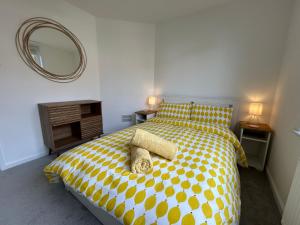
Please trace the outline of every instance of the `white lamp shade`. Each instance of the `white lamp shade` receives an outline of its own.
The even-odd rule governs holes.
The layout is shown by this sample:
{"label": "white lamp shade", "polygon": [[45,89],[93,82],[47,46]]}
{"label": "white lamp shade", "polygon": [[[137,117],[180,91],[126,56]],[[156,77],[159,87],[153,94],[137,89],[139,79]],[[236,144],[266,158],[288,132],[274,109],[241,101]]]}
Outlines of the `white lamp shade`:
{"label": "white lamp shade", "polygon": [[255,116],[261,116],[262,114],[263,108],[263,104],[261,103],[250,103],[249,110],[249,114]]}
{"label": "white lamp shade", "polygon": [[156,97],[154,96],[150,96],[148,99],[148,104],[153,106],[154,105],[156,104]]}

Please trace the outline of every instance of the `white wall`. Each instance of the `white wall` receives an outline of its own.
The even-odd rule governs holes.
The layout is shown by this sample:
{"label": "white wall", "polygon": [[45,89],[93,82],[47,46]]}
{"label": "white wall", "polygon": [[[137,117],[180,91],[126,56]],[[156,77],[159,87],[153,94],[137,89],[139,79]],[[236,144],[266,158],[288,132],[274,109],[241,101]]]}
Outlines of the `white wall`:
{"label": "white wall", "polygon": [[[265,102],[265,121],[269,120],[273,98],[275,91],[283,52],[283,48],[290,15],[290,0],[252,0],[250,1],[234,1],[221,7],[209,9],[192,16],[180,18],[158,24],[156,39],[156,60],[155,83],[156,94],[185,95],[209,97],[230,97],[241,98],[243,102],[250,101],[260,101]],[[245,102],[242,106],[243,114],[247,113],[248,106]]]}
{"label": "white wall", "polygon": [[129,115],[138,110],[146,108],[146,98],[153,93],[155,46],[155,25],[151,24],[138,23],[115,20],[103,19],[97,19],[97,29],[99,52],[100,86],[101,96],[103,103],[104,131],[107,133],[126,127],[132,123],[128,122],[121,122],[121,115]]}
{"label": "white wall", "polygon": [[[43,143],[37,106],[37,103],[52,101],[58,101],[84,99],[99,99],[100,94],[99,81],[98,52],[97,48],[96,21],[94,17],[83,11],[61,0],[2,0],[0,10],[0,27],[1,29],[0,42],[0,143],[4,164],[4,168],[10,167],[20,163],[40,156],[47,153]],[[15,47],[14,37],[18,27],[24,20],[36,16],[41,16],[54,19],[65,25],[69,29],[80,39],[87,53],[88,62],[86,70],[78,80],[67,84],[60,84],[47,80],[36,73],[26,66],[19,56]]]}
{"label": "white wall", "polygon": [[285,56],[284,58],[277,90],[272,118],[272,125],[275,131],[270,158],[268,165],[268,172],[274,185],[274,189],[277,195],[277,199],[282,208],[286,202],[296,167],[297,161],[300,156],[300,137],[293,134],[292,130],[297,127],[300,127],[300,104],[299,100],[300,80],[300,65],[299,61],[300,57],[300,1],[297,0],[293,8],[293,14]]}

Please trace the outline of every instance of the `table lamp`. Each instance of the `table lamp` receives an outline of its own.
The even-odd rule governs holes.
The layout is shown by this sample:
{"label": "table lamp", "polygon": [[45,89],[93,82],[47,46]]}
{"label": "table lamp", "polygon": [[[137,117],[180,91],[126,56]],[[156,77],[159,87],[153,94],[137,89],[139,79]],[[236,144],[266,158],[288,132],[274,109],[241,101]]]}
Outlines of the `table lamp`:
{"label": "table lamp", "polygon": [[156,104],[156,97],[154,96],[149,96],[148,101],[148,105],[151,107],[149,108],[153,110]]}
{"label": "table lamp", "polygon": [[259,117],[262,116],[263,106],[263,104],[258,102],[252,102],[254,103],[250,103],[249,108],[250,122],[255,126],[256,124],[256,126],[260,123],[259,121]]}

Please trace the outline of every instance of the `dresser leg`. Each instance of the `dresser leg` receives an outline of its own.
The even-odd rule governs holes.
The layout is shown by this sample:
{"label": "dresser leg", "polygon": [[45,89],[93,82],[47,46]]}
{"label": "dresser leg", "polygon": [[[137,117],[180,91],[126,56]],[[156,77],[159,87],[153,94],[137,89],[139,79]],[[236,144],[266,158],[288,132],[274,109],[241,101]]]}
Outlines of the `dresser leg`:
{"label": "dresser leg", "polygon": [[51,155],[52,151],[49,147],[49,155]]}

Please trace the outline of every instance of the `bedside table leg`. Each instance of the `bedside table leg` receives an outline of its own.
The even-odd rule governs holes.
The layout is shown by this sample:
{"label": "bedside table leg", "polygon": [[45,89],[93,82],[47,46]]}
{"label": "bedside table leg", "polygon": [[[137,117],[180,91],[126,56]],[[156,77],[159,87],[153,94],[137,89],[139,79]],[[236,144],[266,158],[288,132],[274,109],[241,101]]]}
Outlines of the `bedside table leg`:
{"label": "bedside table leg", "polygon": [[51,155],[52,151],[50,147],[49,149],[49,151],[48,155]]}
{"label": "bedside table leg", "polygon": [[271,132],[269,132],[268,135],[267,142],[265,148],[265,150],[263,158],[263,164],[264,162],[263,167],[263,171],[264,169],[267,156],[270,143],[271,137]]}
{"label": "bedside table leg", "polygon": [[244,130],[242,127],[240,130],[240,138],[239,136],[240,140],[240,144],[242,144],[242,138]]}

